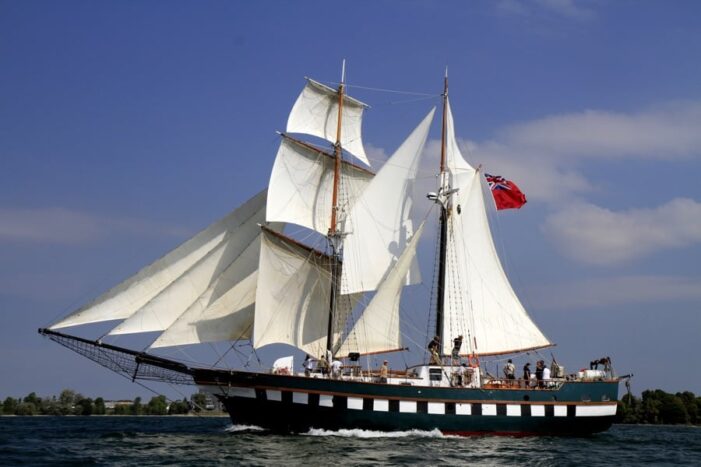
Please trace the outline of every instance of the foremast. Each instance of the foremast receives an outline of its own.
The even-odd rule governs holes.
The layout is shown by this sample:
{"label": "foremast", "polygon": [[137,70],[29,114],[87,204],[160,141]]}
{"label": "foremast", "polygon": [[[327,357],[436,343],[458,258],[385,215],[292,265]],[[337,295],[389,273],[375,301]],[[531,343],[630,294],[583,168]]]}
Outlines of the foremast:
{"label": "foremast", "polygon": [[332,194],[331,221],[327,237],[329,246],[331,250],[331,284],[327,331],[326,354],[334,357],[333,326],[340,288],[340,282],[342,262],[342,233],[338,228],[339,192],[339,182],[341,177],[342,147],[341,141],[342,130],[343,103],[345,91],[345,60],[343,60],[341,81],[337,89],[338,101],[338,108],[336,140],[334,144],[334,172]]}

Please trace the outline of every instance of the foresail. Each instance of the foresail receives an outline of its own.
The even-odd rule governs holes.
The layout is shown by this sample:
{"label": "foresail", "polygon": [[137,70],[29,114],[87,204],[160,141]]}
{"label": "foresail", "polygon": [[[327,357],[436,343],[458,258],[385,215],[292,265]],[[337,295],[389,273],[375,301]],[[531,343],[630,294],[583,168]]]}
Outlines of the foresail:
{"label": "foresail", "polygon": [[416,255],[416,249],[424,228],[423,222],[412,237],[401,255],[379,287],[377,292],[351,330],[346,337],[338,353],[343,356],[353,352],[364,354],[395,350],[401,347],[399,306],[400,302],[401,292],[405,284],[405,279],[408,272]]}
{"label": "foresail", "polygon": [[291,345],[313,355],[321,355],[325,352],[330,298],[330,258],[295,242],[263,230],[256,297],[253,344],[256,348],[275,343],[283,343]]}
{"label": "foresail", "polygon": [[[286,132],[308,134],[322,138],[333,143],[336,142],[338,122],[338,96],[337,91],[313,80],[307,78],[307,83],[294,105],[288,119]],[[370,164],[363,147],[361,134],[362,114],[367,105],[348,96],[344,96],[341,132],[341,147],[369,166]]]}
{"label": "foresail", "polygon": [[443,354],[450,354],[453,338],[463,334],[467,345],[463,352],[482,354],[498,354],[543,347],[550,345],[549,341],[532,321],[512,288],[501,264],[493,242],[485,207],[485,202],[481,173],[477,171],[464,171],[453,174],[453,187],[459,189],[453,201],[449,218],[446,263],[446,280],[443,337]]}
{"label": "foresail", "polygon": [[[332,208],[332,196],[334,161],[332,156],[309,145],[283,135],[271,174],[268,192],[267,213],[266,217],[269,222],[282,222],[300,225],[316,231],[323,235],[328,233],[330,225],[330,215]],[[344,195],[341,201],[341,218],[363,191],[374,176],[371,172],[343,161],[340,184]]]}
{"label": "foresail", "polygon": [[[414,234],[410,216],[414,180],[416,175],[419,159],[424,147],[435,110],[434,108],[414,130],[374,177],[352,208],[346,222],[346,230],[347,236],[344,243],[344,263],[341,289],[343,294],[375,290],[405,248],[408,240]],[[419,282],[418,271],[413,273],[412,282]]]}
{"label": "foresail", "polygon": [[222,219],[216,222],[164,256],[88,304],[51,326],[51,329],[107,321],[125,319],[136,313],[184,275],[194,268],[214,251],[221,247],[228,237],[247,221],[264,222],[266,191],[264,190]]}

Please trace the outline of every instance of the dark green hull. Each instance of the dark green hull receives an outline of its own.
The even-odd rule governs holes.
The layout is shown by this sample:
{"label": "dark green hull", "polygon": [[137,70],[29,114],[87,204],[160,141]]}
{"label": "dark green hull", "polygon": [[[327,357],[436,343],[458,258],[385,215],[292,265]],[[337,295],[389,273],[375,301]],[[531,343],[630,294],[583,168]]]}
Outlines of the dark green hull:
{"label": "dark green hull", "polygon": [[425,430],[437,429],[444,433],[468,435],[479,434],[533,435],[540,434],[565,435],[586,435],[607,430],[615,418],[618,381],[564,382],[558,389],[478,389],[387,384],[242,372],[203,370],[194,375],[196,382],[214,392],[222,401],[235,424],[254,425],[283,432],[304,432],[312,428],[335,430],[342,429],[361,429],[386,431]]}

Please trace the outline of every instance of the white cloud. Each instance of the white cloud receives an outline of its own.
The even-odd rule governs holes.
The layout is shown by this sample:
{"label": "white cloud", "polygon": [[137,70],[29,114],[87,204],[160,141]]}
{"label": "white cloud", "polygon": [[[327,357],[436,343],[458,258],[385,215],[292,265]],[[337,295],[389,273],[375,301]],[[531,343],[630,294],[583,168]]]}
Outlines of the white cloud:
{"label": "white cloud", "polygon": [[151,222],[137,219],[121,218],[109,218],[62,208],[24,209],[0,208],[0,240],[21,241],[62,244],[75,244],[94,241],[111,234],[117,233],[137,235],[156,236],[183,236],[186,232],[182,229],[161,225]]}
{"label": "white cloud", "polygon": [[509,146],[522,148],[526,152],[535,154],[539,152],[545,157],[572,157],[580,159],[616,158],[627,157],[661,159],[675,159],[701,155],[701,102],[687,102],[666,105],[665,107],[629,114],[591,110],[583,112],[553,116],[509,127],[500,133],[498,140],[507,142]]}
{"label": "white cloud", "polygon": [[556,243],[564,255],[584,263],[602,265],[617,264],[648,255],[659,250],[684,247],[701,242],[701,203],[685,198],[677,198],[661,206],[650,209],[631,209],[626,211],[616,212],[587,203],[576,204],[553,214],[548,217],[543,227],[544,232]]}
{"label": "white cloud", "polygon": [[584,21],[592,19],[596,16],[592,9],[581,6],[582,2],[578,2],[574,0],[536,0],[532,1],[514,0],[500,0],[496,5],[497,11],[503,14],[531,18],[529,17],[541,16],[544,14],[549,14],[556,17]]}
{"label": "white cloud", "polygon": [[365,143],[364,148],[367,156],[373,167],[381,166],[389,157],[385,150],[370,143]]}
{"label": "white cloud", "polygon": [[577,2],[574,0],[535,0],[535,4],[546,10],[547,10],[563,17],[579,20],[588,20],[595,17],[594,10],[580,6],[581,2]]}
{"label": "white cloud", "polygon": [[582,309],[604,308],[636,304],[681,302],[701,299],[701,278],[697,277],[663,276],[623,276],[621,277],[605,277],[564,284],[554,284],[530,289],[528,294],[533,308],[542,310],[563,311]]}
{"label": "white cloud", "polygon": [[594,182],[584,176],[582,168],[606,159],[684,160],[701,157],[701,101],[687,101],[664,104],[644,111],[625,113],[597,110],[557,115],[511,125],[497,132],[495,138],[485,141],[460,140],[461,149],[471,163],[484,165],[485,169],[516,181],[531,201],[541,201],[553,205],[571,204],[572,200],[599,189]]}
{"label": "white cloud", "polygon": [[[573,167],[550,158],[542,151],[534,153],[507,142],[501,143],[493,141],[481,144],[460,140],[462,152],[469,155],[468,160],[474,165],[483,164],[485,171],[503,176],[514,181],[526,194],[530,201],[540,201],[548,203],[559,203],[568,202],[572,197],[585,193],[591,192],[596,189],[590,181]],[[469,148],[473,149],[468,153]]]}

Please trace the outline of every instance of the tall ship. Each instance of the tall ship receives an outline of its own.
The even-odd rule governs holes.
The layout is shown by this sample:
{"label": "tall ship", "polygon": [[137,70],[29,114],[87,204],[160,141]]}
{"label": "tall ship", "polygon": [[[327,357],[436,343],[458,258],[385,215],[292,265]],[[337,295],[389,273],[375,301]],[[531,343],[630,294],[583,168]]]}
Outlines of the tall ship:
{"label": "tall ship", "polygon": [[[584,435],[608,430],[616,414],[619,382],[607,357],[593,362],[585,369],[569,374],[553,358],[538,360],[529,372],[520,363],[542,357],[538,351],[553,345],[529,316],[510,284],[495,248],[488,215],[494,201],[481,167],[473,167],[462,155],[455,135],[446,73],[440,111],[441,150],[434,191],[416,197],[419,164],[436,109],[432,109],[377,172],[372,170],[362,142],[362,118],[367,105],[348,95],[344,74],[339,85],[331,87],[309,78],[291,110],[272,169],[268,187],[173,250],[86,305],[38,332],[58,343],[132,380],[195,385],[219,398],[235,424],[254,425],[281,432],[304,432],[310,429],[435,430],[448,434],[527,434]],[[257,370],[198,364],[163,356],[161,349],[215,343],[245,344],[251,353],[275,343],[295,347],[297,358],[283,354],[270,367]],[[426,259],[433,274],[430,306],[422,305],[425,336],[420,342],[402,332],[403,307],[420,308],[417,303],[400,304],[405,288],[421,282],[416,249],[428,222],[438,222],[434,257]],[[145,350],[115,345],[116,335],[159,333]],[[399,370],[389,368],[385,360],[407,350],[408,343],[419,349],[418,361]],[[82,337],[74,331],[101,322],[116,322],[112,329],[97,338]]]}

